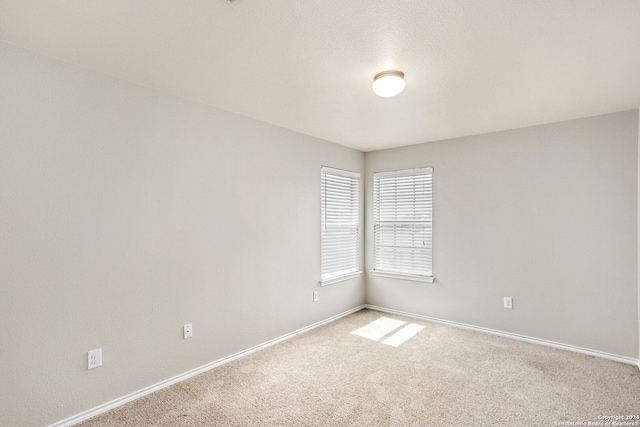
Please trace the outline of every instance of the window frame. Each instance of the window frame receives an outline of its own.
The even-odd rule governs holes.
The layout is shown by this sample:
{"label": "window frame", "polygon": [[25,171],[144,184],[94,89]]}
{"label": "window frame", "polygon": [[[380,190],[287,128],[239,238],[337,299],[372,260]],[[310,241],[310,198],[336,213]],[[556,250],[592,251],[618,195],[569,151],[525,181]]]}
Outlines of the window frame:
{"label": "window frame", "polygon": [[321,227],[321,275],[320,284],[324,286],[357,277],[362,274],[361,266],[360,223],[360,173],[326,166],[322,166],[320,187],[321,201],[320,217]]}
{"label": "window frame", "polygon": [[[374,268],[370,271],[374,276],[378,276],[432,283],[435,278],[433,274],[433,167],[406,169],[393,171],[377,172],[373,174],[373,224]],[[380,186],[384,187],[383,196],[380,190]],[[422,246],[418,246],[417,241],[422,242]]]}

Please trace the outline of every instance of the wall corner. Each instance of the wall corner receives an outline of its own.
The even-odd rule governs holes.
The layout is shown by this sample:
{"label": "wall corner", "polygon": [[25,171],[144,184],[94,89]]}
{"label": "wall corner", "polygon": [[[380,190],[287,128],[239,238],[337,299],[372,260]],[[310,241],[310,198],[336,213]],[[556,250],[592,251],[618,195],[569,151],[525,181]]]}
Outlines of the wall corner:
{"label": "wall corner", "polygon": [[640,106],[636,111],[638,115],[638,130],[637,134],[638,142],[638,152],[637,175],[638,182],[637,189],[638,196],[637,197],[637,216],[638,220],[637,225],[637,232],[638,236],[636,248],[638,260],[637,267],[637,273],[638,277],[637,284],[638,287],[637,292],[637,309],[638,331],[638,367],[640,370]]}

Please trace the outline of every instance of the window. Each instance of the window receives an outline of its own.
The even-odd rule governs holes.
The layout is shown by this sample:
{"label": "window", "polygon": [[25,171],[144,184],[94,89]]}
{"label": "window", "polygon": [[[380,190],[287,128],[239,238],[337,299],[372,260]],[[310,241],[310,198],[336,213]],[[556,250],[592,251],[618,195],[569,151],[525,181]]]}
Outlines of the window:
{"label": "window", "polygon": [[321,219],[322,259],[321,284],[325,285],[355,277],[360,274],[359,263],[359,173],[352,172],[326,167],[321,167]]}
{"label": "window", "polygon": [[372,273],[376,275],[431,282],[433,281],[432,260],[432,168],[423,168],[388,172],[374,173],[374,248],[375,266]]}

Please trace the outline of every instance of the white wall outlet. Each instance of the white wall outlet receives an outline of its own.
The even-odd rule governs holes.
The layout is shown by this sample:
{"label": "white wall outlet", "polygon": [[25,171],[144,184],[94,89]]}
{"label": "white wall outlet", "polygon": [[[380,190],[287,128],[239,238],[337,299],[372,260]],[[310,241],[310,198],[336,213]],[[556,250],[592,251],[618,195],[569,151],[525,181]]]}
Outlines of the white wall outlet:
{"label": "white wall outlet", "polygon": [[317,302],[319,297],[318,292],[319,291],[314,291],[313,294],[313,301],[316,302]]}
{"label": "white wall outlet", "polygon": [[504,308],[507,309],[513,309],[513,302],[511,297],[504,297]]}
{"label": "white wall outlet", "polygon": [[183,327],[183,338],[186,339],[191,338],[192,336],[192,325],[190,322],[189,324],[185,324]]}
{"label": "white wall outlet", "polygon": [[102,366],[102,357],[101,348],[97,349],[96,349],[89,351],[88,352],[88,369],[98,368],[96,367]]}

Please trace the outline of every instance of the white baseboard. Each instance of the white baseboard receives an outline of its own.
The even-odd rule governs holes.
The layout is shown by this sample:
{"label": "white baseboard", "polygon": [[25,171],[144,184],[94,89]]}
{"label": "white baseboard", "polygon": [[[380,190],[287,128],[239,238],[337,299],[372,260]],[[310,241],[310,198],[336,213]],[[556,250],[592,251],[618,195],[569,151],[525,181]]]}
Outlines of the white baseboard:
{"label": "white baseboard", "polygon": [[490,334],[508,338],[547,346],[611,360],[628,364],[635,365],[640,369],[640,359],[636,359],[585,348],[531,337],[492,329],[465,324],[411,313],[401,311],[367,304],[365,304],[365,308],[377,311],[409,317],[427,321]]}
{"label": "white baseboard", "polygon": [[455,322],[368,304],[364,304],[308,326],[223,358],[160,382],[93,408],[50,425],[49,427],[68,427],[154,392],[219,366],[268,347],[348,315],[366,308],[373,310],[427,321],[490,334],[518,340],[557,348],[634,365],[640,370],[640,360],[584,348],[502,331]]}
{"label": "white baseboard", "polygon": [[154,392],[229,362],[266,348],[310,330],[324,325],[365,308],[365,304],[349,310],[313,324],[247,349],[178,375],[132,393],[121,397],[50,425],[49,427],[68,427],[95,416]]}

